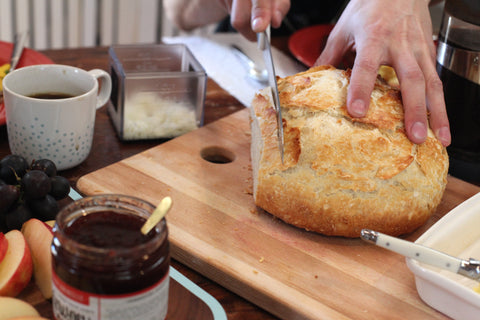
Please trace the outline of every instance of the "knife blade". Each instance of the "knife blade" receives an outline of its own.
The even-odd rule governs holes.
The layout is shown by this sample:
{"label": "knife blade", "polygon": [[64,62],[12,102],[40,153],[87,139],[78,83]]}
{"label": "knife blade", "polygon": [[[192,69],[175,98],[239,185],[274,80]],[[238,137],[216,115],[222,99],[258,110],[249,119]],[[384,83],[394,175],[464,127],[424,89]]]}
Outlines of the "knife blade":
{"label": "knife blade", "polygon": [[262,51],[264,60],[265,62],[265,66],[268,72],[268,82],[270,87],[272,91],[273,100],[277,118],[277,135],[279,148],[282,164],[284,163],[284,137],[282,115],[277,83],[275,70],[273,60],[268,32],[269,28],[268,27],[267,31],[257,33],[257,44],[258,48]]}
{"label": "knife blade", "polygon": [[367,229],[363,229],[361,232],[361,238],[366,241],[409,258],[455,273],[465,276],[480,282],[480,261],[472,258],[466,260],[455,257],[449,255],[431,248],[427,247],[398,238],[393,237],[379,232]]}
{"label": "knife blade", "polygon": [[15,35],[14,43],[10,61],[10,67],[9,72],[14,70],[16,67],[19,61],[26,43],[26,41],[28,37],[28,32],[22,32]]}

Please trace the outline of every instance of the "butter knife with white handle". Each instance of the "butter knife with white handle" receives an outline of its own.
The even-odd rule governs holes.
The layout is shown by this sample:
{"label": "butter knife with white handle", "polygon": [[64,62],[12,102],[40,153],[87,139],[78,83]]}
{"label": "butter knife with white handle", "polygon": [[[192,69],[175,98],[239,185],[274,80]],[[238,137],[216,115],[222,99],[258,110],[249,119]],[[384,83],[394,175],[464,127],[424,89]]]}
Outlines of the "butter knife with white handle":
{"label": "butter knife with white handle", "polygon": [[10,61],[10,67],[9,71],[13,71],[16,67],[19,61],[25,46],[28,36],[28,32],[22,32],[15,35],[14,43]]}
{"label": "butter knife with white handle", "polygon": [[478,281],[480,281],[480,261],[472,258],[468,260],[460,259],[428,247],[387,235],[382,233],[367,229],[363,229],[361,232],[361,238],[366,241],[389,250],[424,263],[430,265],[456,273]]}
{"label": "butter knife with white handle", "polygon": [[19,61],[26,43],[28,36],[28,32],[22,32],[15,35],[12,52],[10,56],[9,66],[5,65],[8,69],[3,69],[0,77],[0,104],[4,103],[3,102],[3,86],[1,85],[1,81],[3,81],[3,77],[7,74],[15,69]]}

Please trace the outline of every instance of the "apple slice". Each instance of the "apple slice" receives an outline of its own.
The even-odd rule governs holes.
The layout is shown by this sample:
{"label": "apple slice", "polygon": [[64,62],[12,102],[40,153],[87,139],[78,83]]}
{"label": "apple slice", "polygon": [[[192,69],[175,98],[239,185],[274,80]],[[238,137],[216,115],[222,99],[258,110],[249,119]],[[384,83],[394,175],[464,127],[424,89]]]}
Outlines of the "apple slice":
{"label": "apple slice", "polygon": [[12,318],[19,319],[29,319],[27,318],[18,318],[21,317],[28,317],[26,316],[35,317],[39,317],[40,315],[34,307],[28,303],[22,300],[16,298],[10,297],[0,297],[0,320],[11,320]]}
{"label": "apple slice", "polygon": [[33,266],[31,254],[25,238],[21,232],[17,230],[12,230],[5,234],[5,237],[8,241],[8,247],[4,258],[0,264],[0,296],[10,296],[12,297],[18,295],[27,285],[31,279]]}
{"label": "apple slice", "polygon": [[22,228],[22,232],[31,251],[33,263],[33,273],[35,282],[45,299],[50,299],[52,296],[52,258],[50,249],[53,238],[52,228],[45,223],[37,219],[33,218],[25,222]]}
{"label": "apple slice", "polygon": [[53,228],[56,222],[55,220],[48,220],[44,222],[51,227],[52,228]]}
{"label": "apple slice", "polygon": [[7,251],[8,245],[8,241],[5,236],[1,231],[0,234],[0,263],[1,263],[5,256]]}

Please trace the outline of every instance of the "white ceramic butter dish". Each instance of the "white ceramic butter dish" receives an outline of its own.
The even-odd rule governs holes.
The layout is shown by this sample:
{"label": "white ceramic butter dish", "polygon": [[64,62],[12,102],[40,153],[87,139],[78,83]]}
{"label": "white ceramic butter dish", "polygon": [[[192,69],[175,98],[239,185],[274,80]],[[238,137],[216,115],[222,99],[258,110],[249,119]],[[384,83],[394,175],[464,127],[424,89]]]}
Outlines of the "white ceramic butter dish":
{"label": "white ceramic butter dish", "polygon": [[[480,293],[475,291],[479,286],[479,282],[451,272],[419,262],[410,258],[406,258],[407,265],[414,274],[417,290],[422,300],[429,305],[437,310],[454,319],[480,319]],[[432,248],[458,258],[467,259],[471,257],[480,259],[480,192],[453,209],[417,239],[415,243]]]}

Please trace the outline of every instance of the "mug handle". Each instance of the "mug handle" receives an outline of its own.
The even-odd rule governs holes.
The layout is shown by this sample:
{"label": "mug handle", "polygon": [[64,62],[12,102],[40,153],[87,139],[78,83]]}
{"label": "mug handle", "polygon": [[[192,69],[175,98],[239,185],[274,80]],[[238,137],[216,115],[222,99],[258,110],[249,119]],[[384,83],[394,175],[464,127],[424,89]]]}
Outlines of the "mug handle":
{"label": "mug handle", "polygon": [[96,107],[97,109],[101,107],[107,103],[110,97],[112,86],[111,78],[109,74],[103,70],[99,69],[93,69],[87,72],[97,79],[101,83],[100,88],[100,90],[97,96],[97,103]]}

